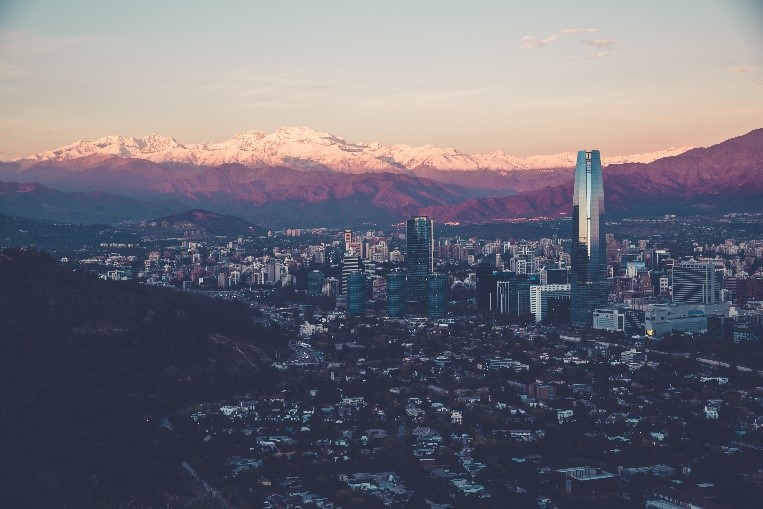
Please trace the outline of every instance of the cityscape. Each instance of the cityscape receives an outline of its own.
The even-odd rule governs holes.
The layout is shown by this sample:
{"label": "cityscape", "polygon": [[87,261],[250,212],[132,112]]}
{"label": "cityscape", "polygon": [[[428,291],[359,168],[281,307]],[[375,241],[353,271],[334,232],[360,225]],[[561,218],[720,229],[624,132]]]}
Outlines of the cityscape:
{"label": "cityscape", "polygon": [[138,1],[134,10],[76,0],[69,9],[52,2],[0,5],[0,86],[8,114],[0,123],[0,506],[17,508],[148,509],[495,509],[508,508],[743,509],[759,507],[763,494],[763,116],[758,5],[742,1],[719,4],[614,6],[592,0],[573,8],[557,1],[546,7],[487,1],[472,9],[456,3],[376,6],[335,2],[236,6],[236,12],[188,3],[182,10]]}

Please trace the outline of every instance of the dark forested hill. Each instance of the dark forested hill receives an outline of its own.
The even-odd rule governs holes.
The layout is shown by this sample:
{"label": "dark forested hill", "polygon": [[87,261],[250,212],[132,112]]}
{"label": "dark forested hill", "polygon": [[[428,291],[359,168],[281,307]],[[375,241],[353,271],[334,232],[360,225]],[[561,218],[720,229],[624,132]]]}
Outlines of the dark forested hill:
{"label": "dark forested hill", "polygon": [[178,408],[235,391],[268,390],[269,365],[254,366],[243,361],[233,345],[219,340],[221,334],[232,341],[254,341],[265,350],[273,351],[281,332],[253,325],[253,312],[246,306],[137,284],[103,281],[88,273],[67,271],[48,256],[34,251],[6,250],[0,253],[0,479],[0,507],[119,507],[122,502],[131,500],[143,507],[166,507],[168,494],[183,492],[176,478],[177,466],[190,452],[178,442],[179,438],[160,426],[162,418]]}

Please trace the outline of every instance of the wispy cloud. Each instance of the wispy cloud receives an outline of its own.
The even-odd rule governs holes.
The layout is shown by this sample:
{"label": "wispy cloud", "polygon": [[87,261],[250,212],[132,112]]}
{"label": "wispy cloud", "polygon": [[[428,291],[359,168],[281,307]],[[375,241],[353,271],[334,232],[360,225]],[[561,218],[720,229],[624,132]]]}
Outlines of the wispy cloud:
{"label": "wispy cloud", "polygon": [[757,65],[740,65],[738,66],[729,67],[727,71],[737,74],[743,74],[755,72],[761,68]]}
{"label": "wispy cloud", "polygon": [[607,39],[601,38],[603,39],[594,39],[586,40],[582,41],[583,43],[593,47],[600,48],[610,48],[622,42],[617,40],[611,39]]}
{"label": "wispy cloud", "polygon": [[573,34],[577,34],[595,32],[599,30],[596,28],[567,28],[569,29],[564,29],[559,32],[562,34],[566,34],[564,35]]}
{"label": "wispy cloud", "polygon": [[588,59],[596,59],[605,57],[610,56],[611,53],[604,51],[601,52],[593,53],[585,56]]}
{"label": "wispy cloud", "polygon": [[[597,32],[598,28],[588,28],[574,27],[560,30],[559,32],[550,35],[544,38],[540,38],[528,35],[521,38],[520,43],[520,47],[524,49],[532,49],[546,46],[551,43],[560,39],[564,36],[575,35]],[[608,48],[620,42],[612,39],[591,39],[583,42],[592,46],[602,48]]]}
{"label": "wispy cloud", "polygon": [[520,42],[520,46],[525,49],[529,49],[541,47],[545,46],[550,43],[554,41],[558,38],[558,34],[553,34],[543,39],[541,39],[531,36],[526,36],[522,38]]}

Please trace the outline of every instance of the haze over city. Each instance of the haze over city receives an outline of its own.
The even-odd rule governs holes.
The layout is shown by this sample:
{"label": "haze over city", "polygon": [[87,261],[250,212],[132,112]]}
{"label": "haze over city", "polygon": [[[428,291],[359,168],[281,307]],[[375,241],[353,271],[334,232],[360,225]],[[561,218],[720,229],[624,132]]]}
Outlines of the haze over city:
{"label": "haze over city", "polygon": [[445,2],[231,2],[220,5],[197,2],[67,2],[10,0],[0,4],[0,160],[14,159],[84,139],[113,135],[140,137],[155,132],[189,143],[225,140],[237,132],[258,129],[271,132],[281,127],[304,126],[337,134],[350,141],[454,147],[466,153],[500,150],[519,156],[575,151],[580,146],[597,146],[605,156],[655,151],[674,146],[706,146],[761,126],[763,122],[763,38],[760,31],[763,8],[755,1],[635,2]]}

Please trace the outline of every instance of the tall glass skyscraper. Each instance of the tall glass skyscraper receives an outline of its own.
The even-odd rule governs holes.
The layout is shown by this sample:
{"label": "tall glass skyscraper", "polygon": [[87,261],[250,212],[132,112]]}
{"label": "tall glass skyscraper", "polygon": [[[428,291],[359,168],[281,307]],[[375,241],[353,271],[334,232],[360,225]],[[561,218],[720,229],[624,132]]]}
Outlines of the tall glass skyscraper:
{"label": "tall glass skyscraper", "polygon": [[388,316],[397,318],[401,318],[405,315],[406,293],[406,274],[402,272],[391,272],[387,277],[387,296]]}
{"label": "tall glass skyscraper", "polygon": [[572,324],[576,326],[592,326],[594,309],[607,303],[607,290],[606,241],[604,229],[604,201],[603,180],[600,155],[598,150],[578,152],[573,193],[571,263],[571,294],[570,307]]}
{"label": "tall glass skyscraper", "polygon": [[407,243],[406,263],[408,275],[407,281],[408,299],[413,312],[420,311],[425,305],[427,298],[427,277],[433,270],[433,252],[434,248],[433,227],[433,221],[426,216],[417,216],[408,220],[406,233]]}
{"label": "tall glass skyscraper", "polygon": [[429,275],[428,283],[427,302],[427,317],[431,319],[441,319],[446,317],[447,311],[448,283],[448,275],[440,273],[433,273]]}
{"label": "tall glass skyscraper", "polygon": [[361,272],[354,272],[348,275],[347,284],[347,310],[349,314],[357,316],[365,314],[368,295],[368,288],[365,274]]}

